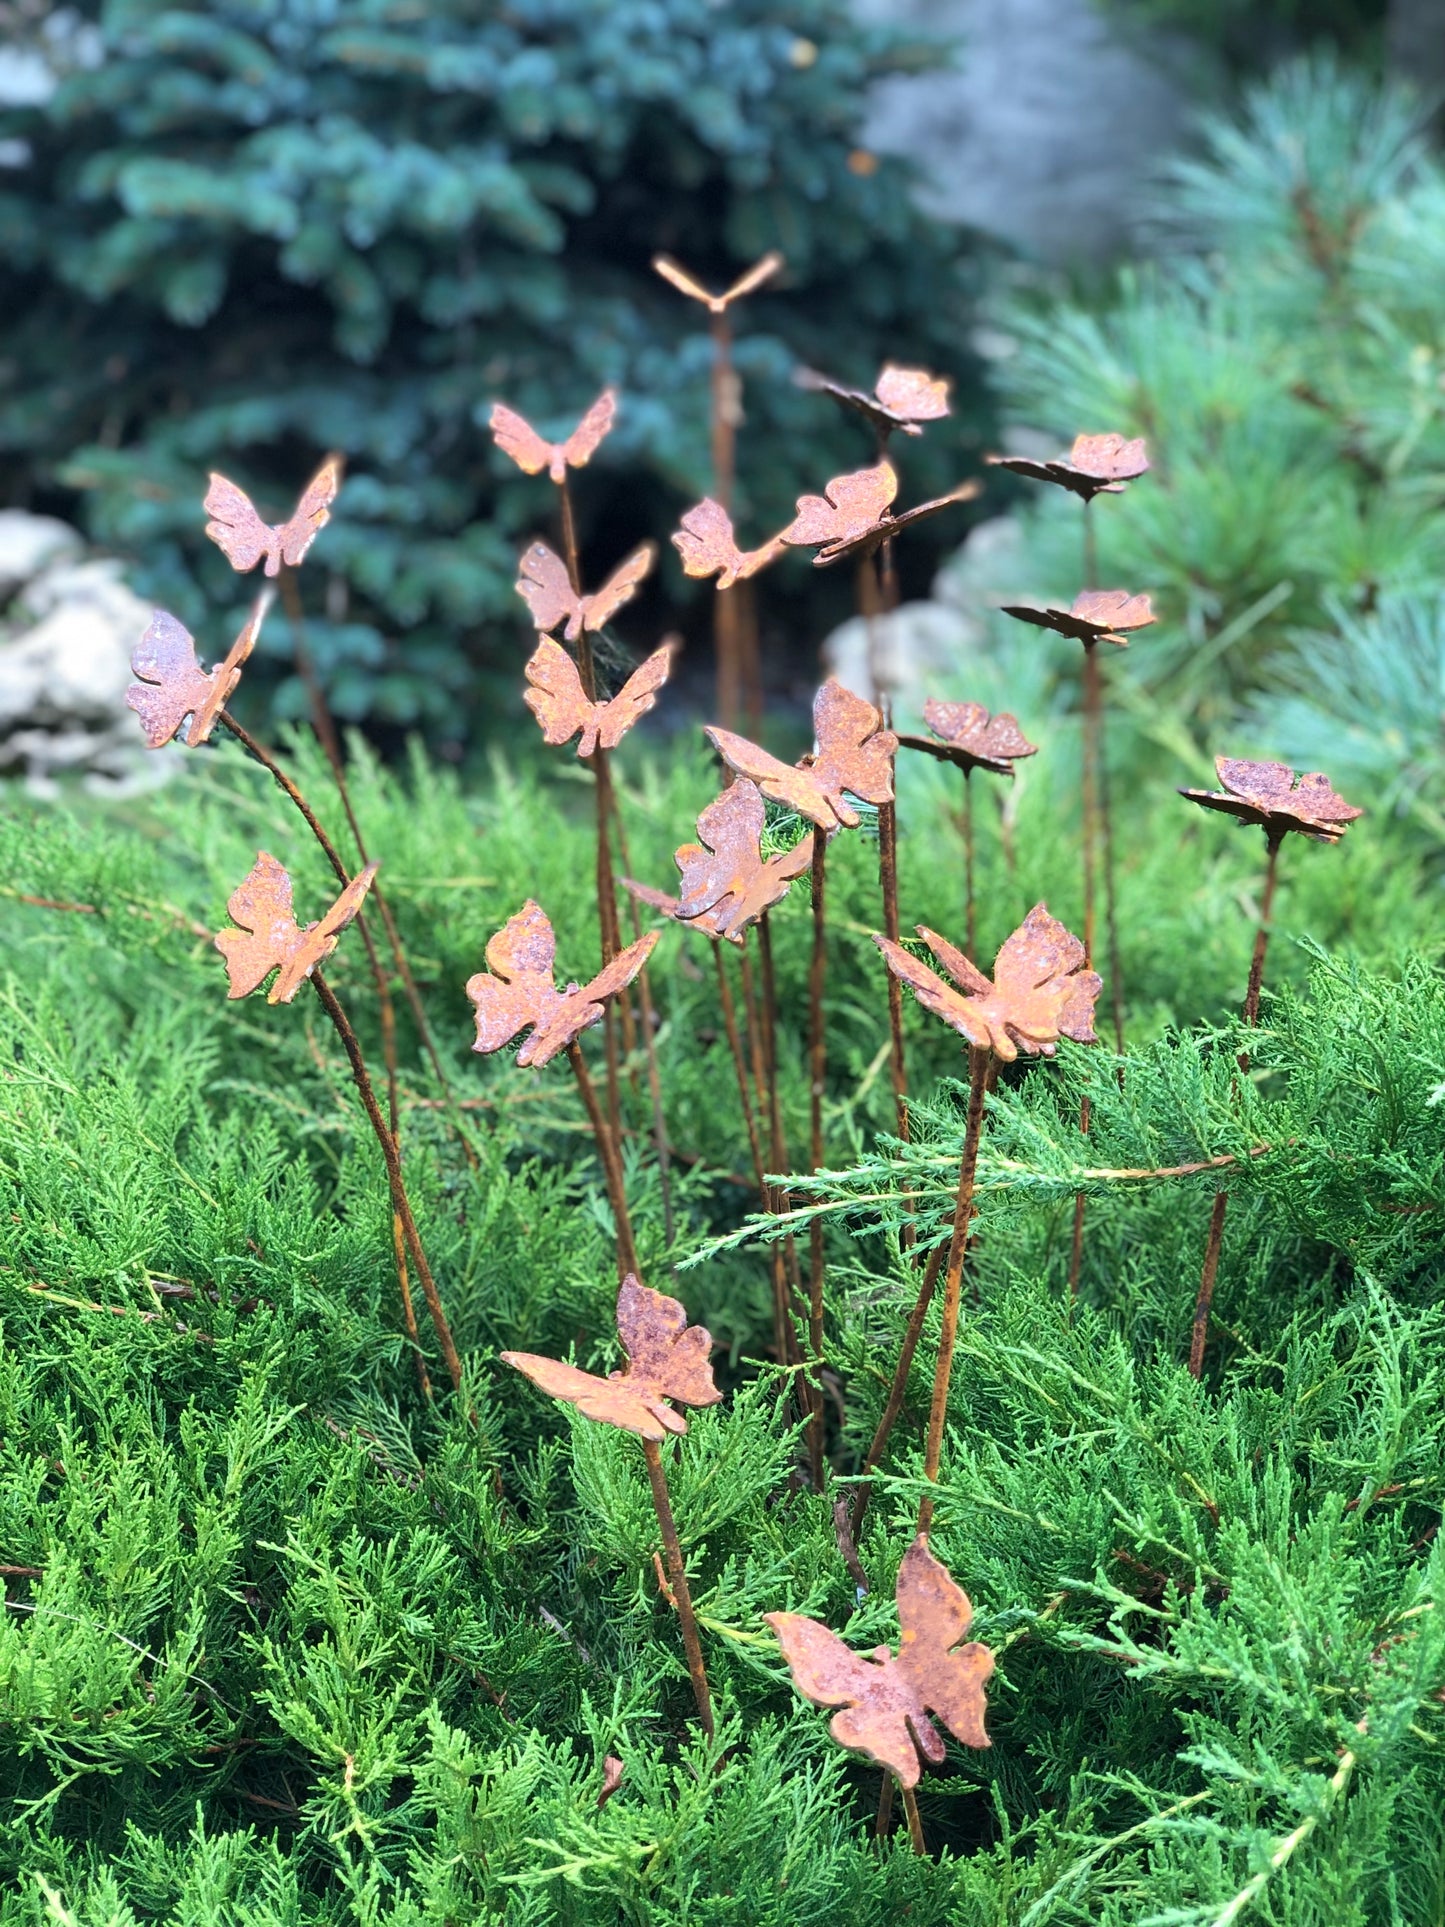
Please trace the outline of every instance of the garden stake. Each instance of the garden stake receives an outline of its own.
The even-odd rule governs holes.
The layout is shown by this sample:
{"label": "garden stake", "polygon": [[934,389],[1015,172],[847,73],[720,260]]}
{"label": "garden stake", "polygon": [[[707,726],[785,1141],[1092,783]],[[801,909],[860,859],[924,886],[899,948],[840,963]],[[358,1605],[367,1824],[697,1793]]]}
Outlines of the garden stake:
{"label": "garden stake", "polygon": [[659,1447],[665,1436],[686,1434],[686,1421],[667,1401],[705,1408],[720,1401],[709,1361],[712,1339],[705,1327],[689,1327],[682,1303],[642,1285],[634,1274],[620,1282],[616,1324],[628,1360],[623,1370],[603,1379],[568,1364],[532,1354],[505,1352],[500,1356],[550,1396],[575,1405],[589,1419],[635,1433],[642,1440],[654,1505],[665,1550],[671,1595],[680,1620],[686,1658],[701,1725],[709,1740],[714,1736],[714,1722],[701,1645]]}
{"label": "garden stake", "polygon": [[884,459],[872,467],[831,478],[823,495],[805,495],[797,499],[797,515],[779,537],[786,545],[816,548],[814,567],[826,567],[846,557],[870,554],[913,522],[930,517],[948,506],[972,499],[980,492],[977,481],[964,482],[948,493],[896,515],[890,510],[898,489],[898,477],[890,463]]}
{"label": "garden stake", "polygon": [[964,781],[962,824],[965,864],[965,922],[970,956],[975,948],[975,908],[973,822],[971,777],[976,769],[1013,779],[1015,760],[1036,754],[1038,749],[1025,738],[1013,714],[1004,711],[992,716],[982,704],[928,699],[922,710],[931,736],[900,735],[900,746],[955,765],[961,770]]}
{"label": "garden stake", "polygon": [[[1286,834],[1296,832],[1326,843],[1339,843],[1349,824],[1364,812],[1345,803],[1321,772],[1298,775],[1288,766],[1218,757],[1215,766],[1223,790],[1214,792],[1182,788],[1180,793],[1200,806],[1229,814],[1263,829],[1267,853],[1259,923],[1256,930],[1242,1018],[1247,1027],[1256,1027],[1271,924],[1279,848]],[[1196,1379],[1201,1378],[1229,1193],[1220,1189],[1214,1199],[1191,1332],[1189,1370]],[[1241,1074],[1249,1069],[1248,1051],[1237,1057]]]}
{"label": "garden stake", "polygon": [[[825,878],[827,836],[822,827],[814,827],[812,843],[812,885],[813,939],[809,986],[810,1171],[817,1172],[824,1164],[823,1100],[826,1081],[826,1038],[823,999],[826,971]],[[810,1224],[809,1345],[815,1373],[820,1374],[823,1359],[825,1262],[822,1218],[815,1216]],[[809,1439],[815,1490],[823,1490],[824,1437],[823,1396],[820,1376],[809,1380],[811,1417]]]}
{"label": "garden stake", "polygon": [[264,851],[227,903],[233,927],[218,934],[214,943],[225,959],[231,1001],[252,994],[274,970],[276,974],[266,1001],[289,1003],[308,976],[345,1049],[355,1082],[384,1159],[393,1208],[425,1294],[437,1337],[455,1390],[461,1392],[461,1364],[421,1242],[403,1180],[396,1142],[382,1115],[356,1034],[319,967],[335,949],[341,933],[356,917],[375,876],[377,865],[369,864],[315,924],[299,927],[294,920],[291,879],[282,865]]}
{"label": "garden stake", "polygon": [[[896,1777],[904,1798],[914,1850],[925,1851],[913,1795],[925,1762],[938,1767],[947,1758],[944,1743],[929,1715],[935,1715],[962,1744],[979,1749],[989,1746],[984,1688],[994,1669],[994,1655],[980,1641],[961,1644],[972,1623],[972,1603],[929,1549],[927,1533],[919,1530],[900,1563],[896,1589],[900,1636],[897,1656],[881,1645],[865,1656],[854,1651],[828,1627],[802,1614],[775,1612],[762,1615],[776,1635],[798,1691],[815,1704],[838,1709],[829,1727],[837,1743],[872,1759]],[[887,1810],[880,1801],[880,1829]]]}
{"label": "garden stake", "polygon": [[[1088,589],[1079,595],[1069,609],[1004,604],[1004,612],[1020,620],[1079,640],[1085,649],[1082,683],[1082,851],[1084,943],[1086,959],[1092,964],[1096,924],[1096,880],[1100,840],[1099,807],[1103,715],[1101,669],[1097,651],[1100,642],[1127,648],[1127,635],[1156,621],[1148,594]],[[1087,1196],[1082,1191],[1075,1195],[1067,1286],[1071,1303],[1076,1299],[1081,1275]],[[1091,1106],[1086,1096],[1080,1106],[1080,1130],[1087,1135],[1091,1120]],[[1073,481],[1068,484],[1077,493],[1084,492]],[[1115,1040],[1122,1051],[1122,1031]],[[1102,484],[1091,492],[1105,492]]]}
{"label": "garden stake", "polygon": [[915,1791],[910,1787],[905,1785],[900,1787],[909,1829],[911,1846],[915,1855],[926,1856],[927,1851]]}
{"label": "garden stake", "polygon": [[875,1838],[880,1841],[886,1840],[891,1830],[893,1788],[895,1784],[894,1775],[885,1767],[881,1776],[880,1794],[875,1826]]}
{"label": "garden stake", "polygon": [[620,1143],[603,1116],[577,1042],[582,1032],[602,1021],[606,1004],[636,978],[659,936],[652,932],[616,955],[588,984],[558,991],[554,978],[556,938],[550,921],[535,900],[529,900],[486,945],[487,970],[471,976],[465,990],[476,1012],[476,1052],[489,1055],[505,1046],[524,1029],[531,1032],[518,1054],[518,1066],[542,1066],[566,1049],[589,1118],[614,1215],[620,1276],[638,1270],[626,1198]]}
{"label": "garden stake", "polygon": [[[769,916],[765,911],[758,924],[762,983],[760,1027],[765,1054],[764,1088],[768,1104],[770,1157],[776,1175],[787,1171],[790,1163],[782,1119],[778,1073],[777,1032],[778,1005]],[[801,1271],[795,1237],[789,1231],[783,1244],[791,1304],[796,1309],[802,1301]],[[772,1189],[772,1208],[776,1214],[791,1210],[791,1195],[780,1184]],[[791,1317],[789,1318],[790,1363],[802,1362]]]}
{"label": "garden stake", "polygon": [[[664,254],[653,257],[653,269],[682,294],[706,307],[709,314],[712,349],[709,420],[715,502],[726,519],[731,512],[736,462],[736,431],[741,419],[741,383],[732,361],[731,305],[763,285],[785,265],[783,255],[770,250],[724,291],[714,294]],[[731,581],[722,585],[714,610],[717,709],[726,727],[737,724],[740,696],[744,692],[749,719],[760,717],[762,704],[756,657],[756,637],[749,638],[743,609]]]}
{"label": "garden stake", "polygon": [[[888,968],[912,988],[920,1002],[967,1038],[970,1046],[970,1097],[947,1260],[942,1329],[925,1448],[925,1478],[937,1481],[961,1297],[962,1277],[991,1057],[1010,1063],[1020,1054],[1053,1055],[1062,1036],[1093,1043],[1092,1017],[1102,981],[1088,967],[1083,946],[1039,903],[999,950],[992,982],[950,943],[922,925],[917,931],[952,981],[948,982],[899,945],[882,936],[874,936]],[[927,1494],[920,1504],[919,1533],[927,1533],[934,1503]]]}
{"label": "garden stake", "polygon": [[873,429],[880,457],[886,453],[887,443],[895,430],[910,436],[920,436],[923,423],[947,417],[950,412],[949,396],[950,380],[932,376],[927,370],[901,367],[890,363],[883,366],[871,394],[848,387],[809,370],[801,370],[795,378],[799,386],[827,394],[848,412],[860,413]]}

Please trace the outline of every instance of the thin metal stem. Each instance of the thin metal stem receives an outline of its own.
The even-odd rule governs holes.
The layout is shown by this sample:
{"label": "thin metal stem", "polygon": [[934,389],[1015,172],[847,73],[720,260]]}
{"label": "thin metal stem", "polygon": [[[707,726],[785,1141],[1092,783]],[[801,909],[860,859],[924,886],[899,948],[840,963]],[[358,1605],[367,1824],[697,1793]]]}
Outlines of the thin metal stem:
{"label": "thin metal stem", "polygon": [[641,1277],[626,1198],[624,1177],[618,1141],[614,1140],[600,1106],[578,1042],[574,1039],[567,1047],[568,1055],[596,1143],[614,1216],[616,1235],[616,1264],[620,1282],[630,1274]]}
{"label": "thin metal stem", "polygon": [[[812,855],[813,940],[809,984],[810,1171],[817,1172],[824,1162],[823,1106],[826,1078],[826,1037],[823,1001],[826,971],[826,941],[825,888],[827,839],[825,830],[814,827]],[[809,1379],[810,1424],[809,1447],[815,1489],[822,1490],[824,1457],[823,1392],[818,1374],[823,1356],[825,1258],[822,1218],[816,1216],[810,1225],[809,1347],[814,1369]]]}
{"label": "thin metal stem", "polygon": [[[931,1482],[937,1481],[961,1301],[962,1277],[973,1205],[974,1185],[981,1138],[991,1052],[986,1049],[970,1048],[970,1090],[966,1129],[945,1277],[941,1334],[925,1446],[924,1475]],[[920,1501],[918,1531],[930,1530],[934,1505],[930,1494]]]}
{"label": "thin metal stem", "polygon": [[880,1841],[885,1840],[891,1831],[893,1791],[895,1782],[892,1772],[884,1767],[881,1777],[880,1793],[875,1826],[875,1838]]}
{"label": "thin metal stem", "polygon": [[722,1017],[734,1065],[744,1123],[754,1172],[764,1207],[768,1205],[766,1177],[757,1125],[749,1088],[747,1067],[737,1020],[736,1006],[726,969],[721,940],[713,940],[712,944]]}
{"label": "thin metal stem", "polygon": [[[730,317],[725,310],[711,316],[712,359],[709,409],[714,495],[725,510],[731,512],[735,470],[736,440],[734,399],[735,377],[732,364],[732,335]],[[741,693],[741,613],[736,588],[718,591],[714,604],[714,633],[717,712],[725,728],[735,728],[739,717]]]}
{"label": "thin metal stem", "polygon": [[270,774],[300,813],[339,881],[345,886],[351,880],[345,865],[299,788],[274,759],[224,707],[216,718]]}
{"label": "thin metal stem", "polygon": [[[772,949],[770,915],[766,911],[758,921],[762,983],[762,1026],[766,1060],[765,1089],[769,1110],[770,1156],[775,1174],[787,1171],[789,1160],[782,1119],[778,1069],[777,1036],[778,1001]],[[791,1363],[802,1362],[793,1325],[793,1311],[801,1302],[801,1273],[796,1241],[790,1231],[785,1241],[784,1250],[790,1297],[789,1338]],[[787,1212],[791,1207],[791,1194],[781,1186],[773,1188],[774,1212]]]}
{"label": "thin metal stem", "polygon": [[[1191,1330],[1189,1370],[1196,1379],[1201,1378],[1229,1195],[1222,1190],[1215,1195]],[[1266,833],[1267,858],[1259,924],[1256,932],[1245,1000],[1242,1010],[1243,1021],[1251,1028],[1256,1027],[1271,925],[1271,918],[1277,878],[1277,858],[1283,835]],[[1240,1052],[1238,1061],[1241,1073],[1249,1071],[1249,1052]]]}
{"label": "thin metal stem", "polygon": [[966,953],[971,960],[976,960],[977,954],[975,880],[975,852],[973,806],[971,783],[971,769],[966,768],[963,773],[963,790],[962,831],[965,871]]}
{"label": "thin metal stem", "polygon": [[681,1626],[685,1655],[702,1728],[710,1741],[715,1735],[711,1700],[698,1630],[670,1500],[659,1444],[655,1440],[643,1439],[643,1446],[657,1519],[661,1530],[669,1580]]}
{"label": "thin metal stem", "polygon": [[[1098,780],[1102,706],[1102,694],[1097,642],[1084,642],[1082,761],[1082,837],[1085,967],[1091,967],[1094,951],[1096,919],[1096,879],[1098,844]],[[1087,1202],[1084,1192],[1075,1194],[1068,1285],[1070,1303],[1077,1297],[1082,1267],[1084,1230]],[[1080,1108],[1080,1131],[1087,1135],[1090,1125],[1090,1103],[1085,1097]],[[1086,520],[1086,530],[1092,532],[1092,523]]]}
{"label": "thin metal stem", "polygon": [[911,1844],[915,1855],[926,1856],[927,1851],[915,1793],[913,1789],[899,1783],[908,1824]]}
{"label": "thin metal stem", "polygon": [[423,1288],[437,1338],[455,1391],[462,1390],[462,1366],[431,1270],[423,1248],[406,1188],[396,1145],[380,1109],[359,1041],[340,1003],[319,969],[314,969],[310,980],[345,1049],[356,1085],[384,1158],[395,1216],[399,1218],[411,1260]]}
{"label": "thin metal stem", "polygon": [[[653,1136],[658,1162],[665,1237],[670,1250],[674,1235],[670,1149],[657,1051],[656,1030],[647,966],[645,962],[637,977],[647,1076],[653,1123]],[[623,819],[615,788],[611,791],[613,817],[624,874],[631,874],[630,856]],[[634,942],[640,941],[642,934],[640,910],[636,899],[629,894],[628,902]]]}

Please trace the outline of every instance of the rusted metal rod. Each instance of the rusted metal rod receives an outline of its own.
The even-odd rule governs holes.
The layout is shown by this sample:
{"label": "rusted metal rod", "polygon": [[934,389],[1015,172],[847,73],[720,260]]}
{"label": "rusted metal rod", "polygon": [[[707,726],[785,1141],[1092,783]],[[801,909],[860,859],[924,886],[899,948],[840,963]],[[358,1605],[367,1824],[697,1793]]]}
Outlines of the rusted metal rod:
{"label": "rusted metal rod", "polygon": [[396,1146],[380,1109],[359,1041],[344,1011],[319,968],[311,974],[311,982],[347,1054],[353,1077],[385,1162],[395,1216],[400,1220],[405,1242],[425,1295],[437,1338],[455,1391],[462,1390],[462,1367],[441,1299],[421,1242],[403,1177]]}
{"label": "rusted metal rod", "polygon": [[659,1445],[655,1440],[642,1439],[656,1516],[662,1533],[668,1576],[682,1631],[685,1656],[702,1727],[709,1740],[714,1737],[713,1711],[697,1625],[671,1505]]}
{"label": "rusted metal rod", "polygon": [[[825,894],[827,837],[824,829],[814,828],[811,878],[812,890],[813,940],[809,979],[810,1171],[817,1172],[825,1161],[823,1107],[826,1079],[826,1031],[823,999],[826,973],[826,913]],[[819,1216],[810,1223],[809,1347],[814,1369],[809,1381],[810,1420],[809,1433],[810,1460],[816,1490],[822,1490],[824,1463],[824,1406],[820,1374],[824,1345],[824,1300],[825,1264],[823,1224]]]}
{"label": "rusted metal rod", "polygon": [[620,1282],[630,1274],[641,1277],[627,1204],[623,1170],[618,1141],[614,1139],[602,1111],[579,1044],[574,1038],[567,1046],[567,1053],[594,1136],[614,1217],[616,1241],[616,1262]]}
{"label": "rusted metal rod", "polygon": [[[967,1245],[991,1056],[991,1051],[970,1046],[970,1094],[957,1193],[945,1275],[941,1333],[925,1445],[924,1476],[931,1482],[937,1481],[961,1301],[962,1276]],[[932,1495],[925,1495],[919,1504],[918,1531],[925,1532],[931,1528],[933,1512]]]}

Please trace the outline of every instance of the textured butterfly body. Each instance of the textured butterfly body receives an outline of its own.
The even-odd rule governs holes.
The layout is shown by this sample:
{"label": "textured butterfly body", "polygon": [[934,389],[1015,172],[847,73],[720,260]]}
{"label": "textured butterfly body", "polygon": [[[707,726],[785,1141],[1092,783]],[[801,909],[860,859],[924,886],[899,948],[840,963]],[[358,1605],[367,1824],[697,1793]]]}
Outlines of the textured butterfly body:
{"label": "textured butterfly body", "polygon": [[542,636],[526,666],[527,689],[523,698],[542,727],[545,742],[553,746],[564,744],[580,732],[577,754],[586,759],[598,748],[615,748],[627,731],[654,706],[658,693],[668,676],[674,645],[670,640],[646,659],[611,700],[599,703],[586,698],[578,668],[566,651],[550,637]]}
{"label": "textured butterfly body", "polygon": [[900,737],[900,744],[962,767],[967,773],[977,768],[1008,777],[1014,776],[1013,760],[1037,753],[1037,747],[1027,741],[1012,714],[1004,711],[992,717],[982,704],[947,702],[931,699],[924,703],[924,718],[935,740],[908,735]]}
{"label": "textured butterfly body", "polygon": [[1124,590],[1094,590],[1081,593],[1067,611],[1054,607],[1039,608],[1025,605],[1003,605],[1003,612],[1035,626],[1046,628],[1090,645],[1105,642],[1121,647],[1127,646],[1127,634],[1156,622],[1148,594],[1132,594]]}
{"label": "textured butterfly body", "polygon": [[250,873],[228,900],[227,911],[237,928],[220,932],[213,941],[226,960],[230,1000],[247,996],[257,989],[274,968],[278,972],[267,998],[268,1003],[291,1002],[301,985],[335,949],[341,933],[357,915],[379,866],[373,861],[351,881],[319,921],[300,927],[294,919],[292,882],[285,868],[271,855],[261,851]]}
{"label": "textured butterfly body", "polygon": [[175,617],[157,609],[130,660],[133,673],[142,680],[127,687],[126,704],[137,713],[148,747],[159,748],[175,737],[187,715],[192,719],[184,740],[188,747],[196,748],[208,740],[218,717],[240,679],[241,668],[254,646],[267,605],[262,599],[221,664],[209,672],[201,670],[192,636]]}
{"label": "textured butterfly body", "polygon": [[1127,439],[1119,433],[1077,436],[1068,455],[1042,461],[1021,456],[987,456],[988,463],[1028,477],[1060,485],[1089,502],[1098,493],[1121,493],[1127,484],[1149,470],[1146,445],[1143,439]]}
{"label": "textured butterfly body", "polygon": [[329,512],[341,485],[341,458],[330,457],[307,485],[290,519],[278,525],[265,524],[246,493],[219,473],[212,472],[203,505],[209,518],[205,532],[221,549],[235,570],[245,574],[264,559],[266,577],[277,577],[282,564],[299,567],[316,536],[329,520]]}
{"label": "textured butterfly body", "polygon": [[707,497],[683,515],[680,527],[670,538],[679,553],[686,575],[700,580],[716,575],[720,592],[759,573],[781,554],[785,546],[782,536],[775,536],[756,550],[744,551],[738,547],[731,518],[720,503]]}
{"label": "textured butterfly body", "polygon": [[1294,830],[1323,842],[1339,842],[1350,822],[1362,815],[1364,810],[1347,804],[1321,772],[1298,775],[1287,764],[1216,758],[1216,771],[1225,793],[1182,788],[1180,793],[1200,806],[1228,813],[1259,826],[1277,837]]}
{"label": "textured butterfly body", "polygon": [[473,975],[465,986],[476,1012],[476,1051],[487,1055],[504,1047],[525,1028],[532,1031],[516,1058],[519,1066],[543,1066],[603,1018],[605,1002],[634,980],[656,943],[659,933],[651,932],[613,958],[587,985],[558,990],[554,981],[555,935],[550,921],[535,901],[529,900],[486,945],[487,971]]}
{"label": "textured butterfly body", "polygon": [[789,851],[764,859],[760,851],[766,813],[762,794],[754,783],[740,776],[696,819],[700,843],[682,845],[674,855],[680,874],[680,894],[675,914],[685,921],[708,919],[708,927],[718,935],[741,944],[746,928],[786,894],[791,882],[808,870],[811,862],[811,839],[804,837]]}
{"label": "textured butterfly body", "polygon": [[585,1416],[654,1441],[687,1431],[686,1421],[667,1401],[672,1400],[697,1408],[715,1405],[722,1397],[713,1380],[710,1362],[711,1336],[704,1326],[688,1326],[685,1309],[679,1301],[646,1287],[630,1272],[620,1286],[616,1323],[627,1361],[625,1368],[604,1378],[540,1355],[504,1351],[500,1356],[548,1395],[576,1406]]}
{"label": "textured butterfly body", "polygon": [[881,1646],[867,1656],[856,1653],[825,1625],[796,1613],[764,1614],[776,1634],[798,1690],[817,1705],[841,1708],[829,1725],[838,1743],[890,1769],[907,1789],[917,1785],[924,1761],[937,1766],[946,1758],[944,1742],[928,1715],[933,1714],[966,1746],[987,1748],[985,1685],[995,1667],[992,1653],[979,1642],[962,1643],[973,1619],[969,1599],[929,1549],[926,1534],[918,1534],[900,1564],[896,1593],[901,1630],[897,1657]]}
{"label": "textured butterfly body", "polygon": [[832,678],[817,692],[813,712],[817,750],[805,765],[787,765],[745,738],[715,726],[706,726],[705,732],[731,769],[755,782],[764,796],[789,805],[827,832],[858,825],[861,817],[845,800],[844,792],[876,805],[893,800],[892,773],[899,738],[882,728],[879,710]]}
{"label": "textured butterfly body", "polygon": [[920,424],[945,417],[950,413],[948,380],[933,377],[927,370],[885,364],[871,394],[810,373],[799,378],[803,385],[829,395],[840,404],[863,415],[877,429],[885,433],[897,430],[914,437],[922,432]]}
{"label": "textured butterfly body", "polygon": [[952,980],[951,984],[897,943],[878,934],[873,937],[893,974],[913,989],[920,1003],[966,1037],[975,1048],[990,1050],[1007,1063],[1022,1053],[1052,1056],[1061,1038],[1094,1043],[1093,1014],[1103,980],[1085,967],[1084,945],[1039,903],[999,949],[992,982],[947,940],[922,925],[917,932]]}
{"label": "textured butterfly body", "polygon": [[496,445],[528,475],[547,471],[553,483],[560,486],[565,480],[567,467],[583,468],[613,425],[617,403],[616,392],[608,388],[593,402],[569,436],[559,443],[550,442],[537,433],[520,414],[500,402],[494,404],[488,423]]}
{"label": "textured butterfly body", "polygon": [[529,606],[535,628],[546,633],[565,623],[565,639],[576,643],[584,628],[591,633],[602,629],[631,597],[652,568],[656,552],[653,543],[645,543],[629,554],[598,591],[588,596],[573,590],[565,563],[543,542],[532,543],[519,562],[519,578],[514,586]]}

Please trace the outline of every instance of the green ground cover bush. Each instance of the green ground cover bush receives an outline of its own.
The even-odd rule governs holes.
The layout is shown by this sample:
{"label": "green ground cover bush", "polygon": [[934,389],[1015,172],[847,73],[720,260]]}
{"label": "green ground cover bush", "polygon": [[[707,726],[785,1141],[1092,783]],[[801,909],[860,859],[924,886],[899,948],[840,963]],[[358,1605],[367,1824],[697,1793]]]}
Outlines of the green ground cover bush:
{"label": "green ground cover bush", "polygon": [[[894,1638],[893,1575],[913,1532],[936,1311],[858,1548],[871,1588],[860,1597],[832,1513],[879,1414],[913,1292],[897,1233],[910,1204],[926,1237],[945,1227],[965,1103],[956,1041],[911,1005],[905,1015],[917,1128],[907,1151],[891,1142],[876,845],[866,824],[829,854],[827,1176],[794,1194],[827,1225],[830,1488],[809,1490],[780,1403],[768,1277],[704,939],[670,927],[653,960],[678,1221],[669,1245],[642,1095],[627,1097],[627,1178],[644,1271],[712,1329],[724,1396],[667,1455],[719,1718],[715,1745],[700,1740],[635,1445],[551,1406],[496,1360],[510,1346],[615,1364],[611,1219],[582,1111],[561,1065],[534,1075],[473,1055],[465,985],[494,929],[532,893],[556,922],[562,975],[585,976],[598,953],[587,779],[571,759],[498,758],[466,779],[421,757],[390,770],[354,744],[352,789],[458,1092],[471,1165],[400,1008],[408,1181],[466,1368],[466,1397],[422,1400],[397,1305],[387,1187],[339,1049],[313,1001],[228,1003],[210,934],[259,846],[287,862],[308,915],[334,886],[283,798],[233,746],[192,754],[167,790],[122,804],[6,805],[0,837],[0,1922],[98,1927],[441,1927],[455,1923],[979,1923],[981,1927],[1416,1927],[1445,1920],[1444,1144],[1445,992],[1431,728],[1416,716],[1410,753],[1371,763],[1361,692],[1411,718],[1439,631],[1424,600],[1400,618],[1357,581],[1332,642],[1350,675],[1299,683],[1313,726],[1366,746],[1339,784],[1371,810],[1340,847],[1286,850],[1260,1028],[1236,1022],[1260,889],[1260,842],[1172,794],[1208,773],[1202,748],[1274,747],[1261,697],[1308,662],[1298,631],[1329,619],[1325,580],[1227,697],[1187,665],[1298,562],[1274,558],[1245,589],[1223,567],[1169,575],[1160,518],[1188,534],[1186,426],[1153,425],[1123,392],[1063,407],[1061,433],[1093,414],[1155,430],[1159,472],[1099,516],[1110,564],[1159,596],[1167,619],[1113,665],[1112,770],[1129,1047],[1120,1088],[1111,1054],[1077,1047],[1006,1072],[993,1096],[933,1539],[996,1655],[986,1752],[956,1748],[920,1788],[929,1858],[871,1838],[879,1773],[833,1745],[824,1715],[797,1699],[763,1613],[810,1611],[862,1648]],[[994,649],[951,694],[1012,702],[1041,753],[978,803],[980,948],[986,958],[1036,899],[1078,925],[1076,664],[1036,639]],[[660,886],[718,780],[710,760],[635,732],[615,762],[637,875]],[[902,923],[962,928],[956,777],[916,759],[901,772]],[[791,1145],[806,1141],[807,884],[777,912],[783,1106]],[[1206,1377],[1183,1362],[1212,1193],[1232,1196]],[[374,1056],[380,1030],[355,932],[328,969]],[[329,820],[338,814],[321,753],[299,736],[287,753]],[[1090,1197],[1080,1297],[1067,1294],[1073,1198]],[[1036,540],[1061,558],[1078,529],[1042,513]],[[606,1755],[625,1761],[622,1789],[597,1807]],[[1389,621],[1413,624],[1414,656],[1387,649]],[[1138,1177],[1230,1155],[1228,1170]]]}

